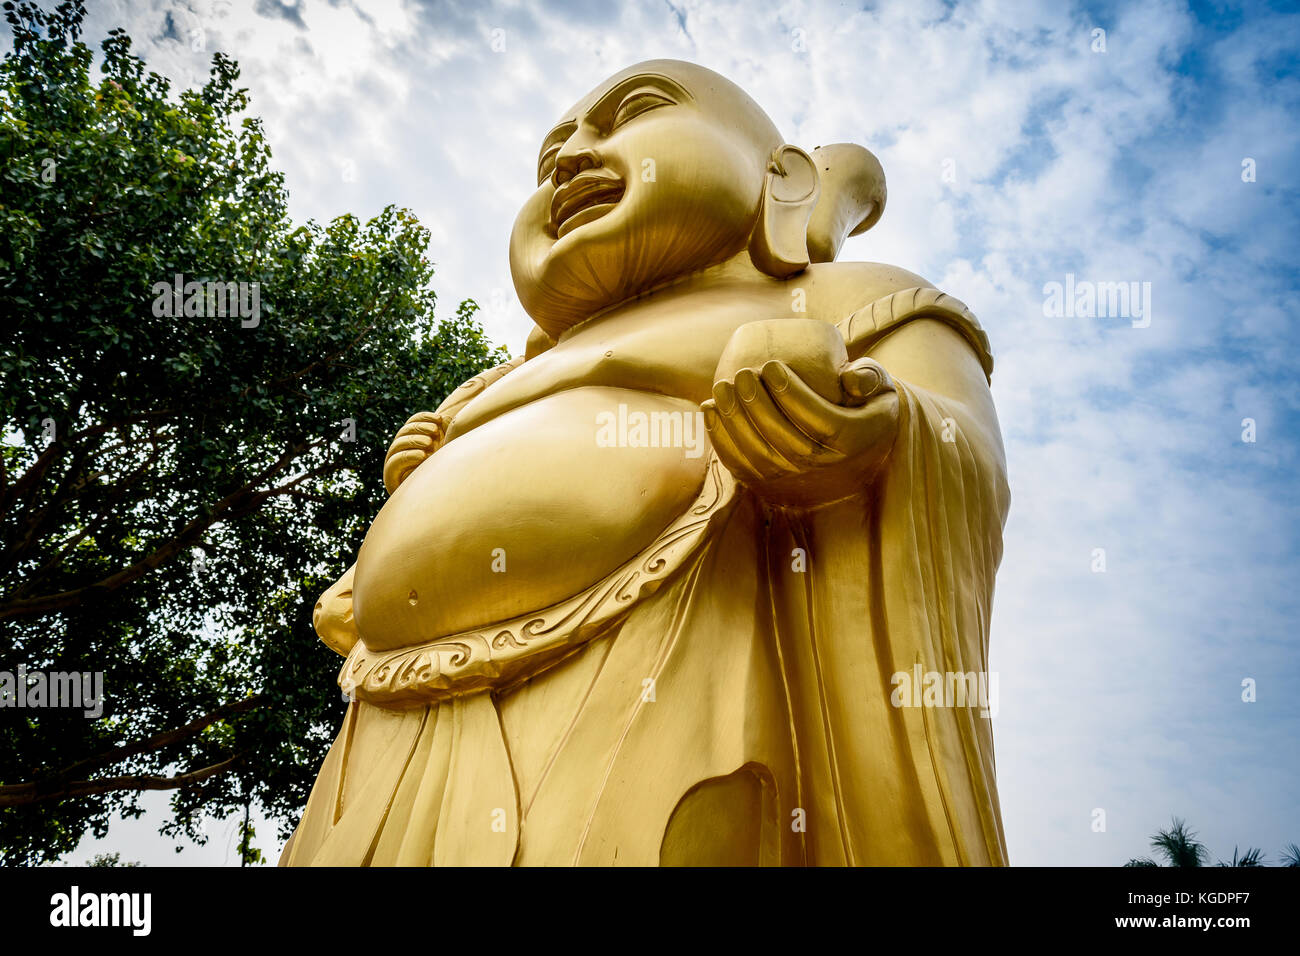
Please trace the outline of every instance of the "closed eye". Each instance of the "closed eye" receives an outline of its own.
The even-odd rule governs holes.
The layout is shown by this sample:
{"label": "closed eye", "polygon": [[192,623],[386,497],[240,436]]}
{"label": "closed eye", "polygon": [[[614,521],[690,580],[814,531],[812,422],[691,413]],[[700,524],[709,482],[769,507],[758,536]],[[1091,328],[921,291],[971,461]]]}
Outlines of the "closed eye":
{"label": "closed eye", "polygon": [[555,167],[557,157],[563,145],[558,143],[545,151],[539,159],[538,172],[538,184],[540,185],[553,174]]}
{"label": "closed eye", "polygon": [[[602,113],[608,120],[608,126],[604,127],[606,134],[644,113],[663,106],[677,105],[677,101],[650,87],[640,87],[623,96],[612,116],[607,113],[608,103],[613,97],[606,97],[606,101],[593,109],[594,118]],[[577,123],[569,122],[558,127],[548,139],[561,139],[546,148],[539,157],[537,172],[539,186],[554,174],[558,157],[564,146],[565,137],[572,134]]]}
{"label": "closed eye", "polygon": [[674,101],[659,93],[649,90],[637,90],[625,97],[614,114],[611,125],[611,130],[650,110],[664,106],[675,105]]}

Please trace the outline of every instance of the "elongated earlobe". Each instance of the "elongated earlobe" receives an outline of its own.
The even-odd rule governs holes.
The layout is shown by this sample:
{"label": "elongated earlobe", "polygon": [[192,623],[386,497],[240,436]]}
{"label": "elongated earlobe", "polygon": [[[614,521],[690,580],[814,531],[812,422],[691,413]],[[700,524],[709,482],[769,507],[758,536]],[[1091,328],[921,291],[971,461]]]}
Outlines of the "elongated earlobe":
{"label": "elongated earlobe", "polygon": [[750,255],[756,266],[766,274],[776,278],[786,278],[806,268],[810,261],[807,240],[808,223],[820,191],[819,178],[815,163],[802,149],[786,144],[775,150],[769,163],[759,216],[750,243]]}
{"label": "elongated earlobe", "polygon": [[878,221],[884,209],[886,199],[885,176],[880,163],[870,151],[856,144],[842,143],[816,148],[812,155],[816,164],[822,192],[807,227],[807,245],[812,262],[829,262],[835,259],[842,244],[847,237],[863,233]]}

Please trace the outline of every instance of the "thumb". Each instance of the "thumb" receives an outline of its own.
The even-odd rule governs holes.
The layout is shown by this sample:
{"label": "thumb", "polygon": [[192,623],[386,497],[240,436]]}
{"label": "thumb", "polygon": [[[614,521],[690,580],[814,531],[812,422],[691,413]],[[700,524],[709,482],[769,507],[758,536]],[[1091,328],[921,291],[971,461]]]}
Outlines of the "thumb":
{"label": "thumb", "polygon": [[877,394],[882,392],[895,390],[892,379],[882,365],[870,358],[861,358],[849,364],[840,375],[840,382],[846,396],[845,404],[851,406],[861,405]]}

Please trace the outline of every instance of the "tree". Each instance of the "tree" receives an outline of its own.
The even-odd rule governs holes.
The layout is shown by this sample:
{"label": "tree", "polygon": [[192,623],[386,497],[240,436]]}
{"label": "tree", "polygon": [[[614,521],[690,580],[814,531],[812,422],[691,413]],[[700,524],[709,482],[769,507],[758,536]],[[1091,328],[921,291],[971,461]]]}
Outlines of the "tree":
{"label": "tree", "polygon": [[1235,845],[1231,862],[1219,861],[1218,867],[1261,867],[1266,865],[1263,861],[1263,854],[1261,849],[1251,847],[1239,855]]}
{"label": "tree", "polygon": [[114,852],[112,853],[103,853],[95,855],[86,865],[92,868],[119,867],[138,867],[142,865],[137,862],[122,862],[120,853]]}
{"label": "tree", "polygon": [[[1171,867],[1197,867],[1204,866],[1210,855],[1208,850],[1188,828],[1183,820],[1174,817],[1170,828],[1159,830],[1151,837],[1151,844]],[[1220,861],[1217,865],[1221,867],[1266,867],[1262,850],[1251,846],[1241,853],[1235,846],[1231,862]],[[1293,843],[1285,847],[1281,855],[1283,866],[1300,866],[1300,847]],[[1160,867],[1159,863],[1149,858],[1131,858],[1124,867]]]}
{"label": "tree", "polygon": [[[1175,817],[1170,828],[1158,830],[1151,838],[1151,846],[1163,856],[1168,866],[1175,867],[1201,867],[1209,855],[1206,846],[1197,840],[1197,835],[1187,828],[1185,821]],[[1131,859],[1125,866],[1158,866],[1159,864],[1148,858]]]}
{"label": "tree", "polygon": [[[74,848],[87,829],[102,837],[113,814],[138,815],[143,790],[171,790],[173,813],[163,832],[202,840],[201,819],[262,808],[288,836],[343,711],[341,694],[330,691],[340,661],[315,640],[310,619],[315,598],[353,559],[368,520],[382,503],[381,461],[393,430],[415,410],[435,407],[445,393],[502,356],[487,342],[467,299],[452,320],[434,321],[427,231],[408,212],[390,207],[366,223],[346,214],[325,225],[290,223],[283,175],[273,170],[260,121],[237,118],[248,104],[234,60],[217,53],[204,86],[173,95],[167,80],[147,70],[120,29],[102,41],[102,80],[91,82],[92,51],[80,38],[84,9],[78,0],[45,12],[28,3],[3,5],[14,43],[0,69],[0,403],[0,639],[29,675],[0,684],[0,847],[10,863],[52,860]],[[102,675],[103,715],[88,719],[84,707],[17,707],[37,674]],[[241,857],[255,859],[247,827]]]}

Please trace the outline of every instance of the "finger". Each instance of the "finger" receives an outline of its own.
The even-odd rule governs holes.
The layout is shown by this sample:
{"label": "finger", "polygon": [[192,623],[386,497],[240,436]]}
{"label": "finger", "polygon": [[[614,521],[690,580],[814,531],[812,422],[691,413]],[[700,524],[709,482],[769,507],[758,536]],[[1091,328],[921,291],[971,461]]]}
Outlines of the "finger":
{"label": "finger", "polygon": [[423,411],[416,413],[407,420],[406,424],[410,425],[414,423],[423,422],[442,424],[442,416],[434,412]]}
{"label": "finger", "polygon": [[389,445],[388,456],[403,452],[420,451],[426,454],[431,451],[434,445],[434,439],[430,436],[419,434],[400,435]]}
{"label": "finger", "polygon": [[840,453],[811,438],[777,408],[765,384],[750,370],[742,370],[753,378],[755,387],[752,393],[740,388],[741,372],[737,376],[737,390],[741,397],[743,409],[771,447],[789,462],[797,463],[824,464],[843,457]]}
{"label": "finger", "polygon": [[723,420],[716,406],[715,400],[708,400],[700,405],[712,445],[720,458],[740,481],[750,484],[756,484],[761,481],[761,477],[741,451],[736,446],[723,424]]}
{"label": "finger", "polygon": [[877,362],[869,358],[861,358],[851,364],[840,376],[840,383],[849,399],[846,404],[853,406],[860,406],[879,392],[886,390],[893,390],[894,386],[888,372]]}
{"label": "finger", "polygon": [[384,472],[386,480],[391,476],[395,484],[399,482],[412,470],[425,460],[428,456],[421,452],[413,451],[405,451],[389,457],[385,463]]}
{"label": "finger", "polygon": [[734,412],[736,403],[734,389],[730,382],[720,381],[714,383],[712,391],[713,397],[713,403],[720,416],[727,416]]}
{"label": "finger", "polygon": [[398,437],[412,434],[425,435],[435,439],[441,437],[442,433],[442,429],[440,424],[433,422],[418,422],[405,424],[397,433]]}
{"label": "finger", "polygon": [[722,427],[753,469],[763,478],[774,478],[797,470],[796,466],[777,452],[766,440],[743,409],[743,396],[748,395],[752,398],[759,385],[757,378],[752,371],[742,369],[736,376],[735,384],[726,381],[715,383],[714,396],[722,395],[730,408],[730,412],[724,411],[723,400],[717,403]]}
{"label": "finger", "polygon": [[823,398],[789,370],[788,366],[778,360],[765,363],[761,375],[777,407],[797,426],[814,440],[844,455],[850,451],[844,447],[842,438],[860,424],[862,412],[859,408],[846,409]]}

